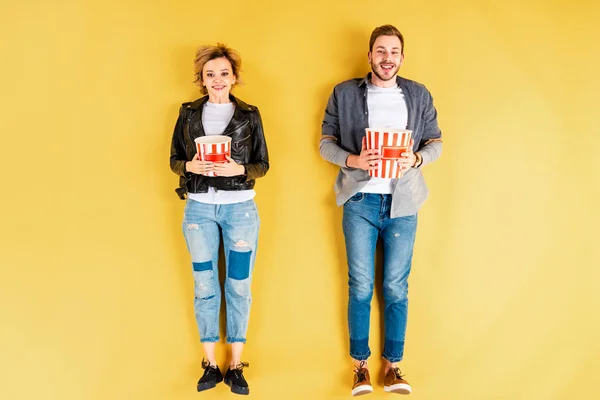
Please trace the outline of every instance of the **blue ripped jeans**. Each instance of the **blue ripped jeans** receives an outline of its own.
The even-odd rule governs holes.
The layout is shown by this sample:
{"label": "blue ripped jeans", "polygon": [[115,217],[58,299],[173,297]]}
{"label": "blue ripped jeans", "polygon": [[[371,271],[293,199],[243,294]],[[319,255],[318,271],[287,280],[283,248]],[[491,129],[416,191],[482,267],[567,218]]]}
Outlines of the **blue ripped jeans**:
{"label": "blue ripped jeans", "polygon": [[245,343],[251,302],[251,293],[250,286],[258,239],[259,221],[257,209],[254,200],[231,204],[207,204],[188,199],[184,210],[183,231],[192,260],[195,291],[194,306],[201,342],[217,342],[219,338],[219,317],[221,301],[221,290],[218,271],[218,261],[220,238],[222,232],[226,261],[226,277],[224,287],[226,304],[227,342],[232,343],[238,342]]}
{"label": "blue ripped jeans", "polygon": [[374,262],[377,240],[381,236],[383,247],[383,283],[385,338],[383,357],[391,362],[397,362],[403,359],[407,319],[408,297],[408,279],[411,268],[413,251],[417,224],[417,214],[390,219],[390,213],[392,197],[388,194],[385,195],[359,192],[346,202],[343,209],[343,223],[349,272],[349,290],[348,319],[350,335],[350,356],[357,360],[365,360],[370,356],[369,337],[371,302],[373,296],[375,271]]}

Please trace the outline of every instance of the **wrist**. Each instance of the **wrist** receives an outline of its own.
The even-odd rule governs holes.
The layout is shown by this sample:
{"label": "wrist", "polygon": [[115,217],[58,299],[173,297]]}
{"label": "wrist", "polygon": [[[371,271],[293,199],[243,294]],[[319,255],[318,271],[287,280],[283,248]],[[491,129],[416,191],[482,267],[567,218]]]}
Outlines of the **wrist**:
{"label": "wrist", "polygon": [[416,152],[415,154],[414,152],[415,157],[415,161],[413,165],[412,166],[413,168],[417,168],[420,166],[421,166],[423,159],[422,161],[422,157],[420,153]]}
{"label": "wrist", "polygon": [[345,163],[346,165],[346,167],[353,168],[354,168],[354,159],[356,156],[357,155],[349,154],[347,158]]}

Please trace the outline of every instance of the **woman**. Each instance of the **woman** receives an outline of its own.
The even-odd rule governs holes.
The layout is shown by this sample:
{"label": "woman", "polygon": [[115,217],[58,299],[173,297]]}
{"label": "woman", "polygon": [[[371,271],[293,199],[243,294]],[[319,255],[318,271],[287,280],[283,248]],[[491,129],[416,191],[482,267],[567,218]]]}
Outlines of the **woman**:
{"label": "woman", "polygon": [[[250,287],[257,246],[259,222],[253,191],[256,178],[264,176],[269,168],[268,155],[260,114],[256,107],[247,104],[229,93],[239,81],[241,59],[235,51],[222,44],[216,46],[204,46],[197,50],[194,63],[196,82],[204,96],[194,102],[182,104],[172,138],[170,162],[171,169],[180,176],[180,186],[176,191],[186,202],[183,224],[183,232],[192,260],[195,285],[195,314],[206,360],[201,361],[204,372],[197,385],[197,391],[210,389],[223,380],[236,394],[249,394],[249,387],[243,375],[243,368],[249,364],[240,361],[245,342],[251,301]],[[231,358],[224,379],[216,362],[215,347],[219,339],[219,318],[221,295],[218,268],[220,231],[222,235],[226,262],[226,277],[224,287],[226,303],[227,341],[231,346]],[[231,157],[227,157],[227,163],[214,163],[200,160],[193,140],[203,135],[225,135],[231,137]]]}

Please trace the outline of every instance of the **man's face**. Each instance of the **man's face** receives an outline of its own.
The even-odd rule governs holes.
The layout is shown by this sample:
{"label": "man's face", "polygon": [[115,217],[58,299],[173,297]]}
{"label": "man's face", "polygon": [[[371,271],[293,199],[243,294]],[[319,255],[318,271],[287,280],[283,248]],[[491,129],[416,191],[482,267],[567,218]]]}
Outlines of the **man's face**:
{"label": "man's face", "polygon": [[382,83],[395,79],[397,73],[403,61],[402,48],[400,40],[397,36],[389,36],[379,36],[375,41],[373,45],[372,51],[368,53],[369,61],[375,77],[371,79],[373,84]]}
{"label": "man's face", "polygon": [[206,88],[209,95],[220,97],[228,96],[232,86],[235,82],[235,76],[232,72],[232,68],[231,64],[227,58],[221,57],[209,61],[204,65],[202,73],[202,83]]}

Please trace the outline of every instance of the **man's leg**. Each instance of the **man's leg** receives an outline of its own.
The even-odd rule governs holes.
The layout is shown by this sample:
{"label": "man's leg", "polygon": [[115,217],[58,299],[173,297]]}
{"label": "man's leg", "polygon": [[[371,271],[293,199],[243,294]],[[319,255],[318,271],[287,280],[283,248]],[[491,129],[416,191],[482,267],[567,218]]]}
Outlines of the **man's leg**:
{"label": "man's leg", "polygon": [[369,334],[371,303],[374,285],[374,255],[379,232],[379,203],[378,199],[382,196],[359,193],[354,196],[344,205],[343,216],[343,228],[345,239],[348,265],[349,285],[348,318],[350,337],[350,354],[354,361],[356,368],[356,374],[352,394],[357,395],[372,392],[372,388],[367,365],[367,360],[371,353],[369,347]]}
{"label": "man's leg", "polygon": [[387,361],[386,369],[385,390],[401,393],[410,393],[411,389],[407,382],[402,377],[396,364],[403,359],[407,320],[408,296],[408,279],[411,268],[417,221],[417,214],[414,215],[386,220],[381,233],[383,240],[384,261],[383,282],[383,292],[385,303],[384,317],[385,323],[385,340],[383,356]]}
{"label": "man's leg", "polygon": [[349,285],[348,319],[350,336],[350,355],[357,360],[366,360],[371,354],[368,343],[369,337],[371,303],[374,284],[374,255],[379,231],[377,218],[378,212],[370,200],[371,196],[375,197],[376,195],[358,193],[344,205],[343,214],[343,228],[345,239],[348,267]]}

